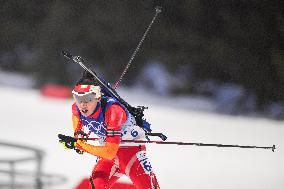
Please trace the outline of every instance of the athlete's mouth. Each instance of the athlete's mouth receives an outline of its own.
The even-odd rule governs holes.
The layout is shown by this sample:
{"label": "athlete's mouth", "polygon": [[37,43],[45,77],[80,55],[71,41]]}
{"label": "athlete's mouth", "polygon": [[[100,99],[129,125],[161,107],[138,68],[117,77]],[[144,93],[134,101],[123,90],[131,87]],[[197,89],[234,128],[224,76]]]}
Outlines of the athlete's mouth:
{"label": "athlete's mouth", "polygon": [[88,111],[87,109],[83,109],[82,111],[85,115]]}

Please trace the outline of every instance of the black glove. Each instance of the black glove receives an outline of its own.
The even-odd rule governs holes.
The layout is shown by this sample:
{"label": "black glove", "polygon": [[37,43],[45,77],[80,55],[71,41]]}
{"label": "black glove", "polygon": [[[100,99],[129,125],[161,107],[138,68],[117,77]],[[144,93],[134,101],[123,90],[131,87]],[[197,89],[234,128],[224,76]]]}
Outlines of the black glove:
{"label": "black glove", "polygon": [[69,136],[61,135],[63,134],[58,134],[59,142],[63,144],[66,148],[71,149],[75,149],[75,144],[77,141],[77,139],[73,137]]}
{"label": "black glove", "polygon": [[85,152],[77,148],[76,147],[75,143],[76,143],[78,139],[75,138],[70,136],[66,136],[61,134],[58,135],[59,141],[62,145],[63,144],[66,149],[74,149],[78,154],[82,154]]}

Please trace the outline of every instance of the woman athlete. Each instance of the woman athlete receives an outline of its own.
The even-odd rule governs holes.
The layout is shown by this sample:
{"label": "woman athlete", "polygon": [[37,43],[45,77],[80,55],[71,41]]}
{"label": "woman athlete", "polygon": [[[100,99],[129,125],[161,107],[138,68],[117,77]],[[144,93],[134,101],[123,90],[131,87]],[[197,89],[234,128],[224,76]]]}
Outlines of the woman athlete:
{"label": "woman athlete", "polygon": [[96,81],[90,73],[84,72],[83,76],[76,84],[72,92],[75,102],[72,106],[72,115],[74,134],[75,138],[83,137],[87,138],[95,137],[99,137],[100,139],[98,143],[87,143],[86,140],[77,140],[74,147],[84,152],[86,152],[98,157],[99,159],[93,170],[90,179],[89,189],[108,189],[123,175],[129,177],[137,189],[160,189],[159,185],[149,160],[146,155],[146,149],[144,145],[125,143],[121,142],[121,140],[141,140],[145,139],[145,131],[136,124],[135,119],[122,104],[115,99],[102,94],[100,85]]}

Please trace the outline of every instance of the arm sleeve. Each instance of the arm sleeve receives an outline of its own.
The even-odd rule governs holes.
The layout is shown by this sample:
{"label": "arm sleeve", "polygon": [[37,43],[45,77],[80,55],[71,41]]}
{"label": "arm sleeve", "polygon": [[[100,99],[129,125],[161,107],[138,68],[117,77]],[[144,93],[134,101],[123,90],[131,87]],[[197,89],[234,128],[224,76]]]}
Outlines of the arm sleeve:
{"label": "arm sleeve", "polygon": [[[107,127],[106,142],[104,146],[96,146],[92,145],[80,140],[77,141],[76,146],[78,148],[84,151],[99,157],[111,160],[115,157],[117,152],[119,148],[119,144],[121,139],[120,133],[121,129],[121,125],[126,121],[126,113],[122,107],[116,104],[114,104],[109,107],[105,113],[105,122]],[[108,135],[108,133],[117,133],[114,135]]]}

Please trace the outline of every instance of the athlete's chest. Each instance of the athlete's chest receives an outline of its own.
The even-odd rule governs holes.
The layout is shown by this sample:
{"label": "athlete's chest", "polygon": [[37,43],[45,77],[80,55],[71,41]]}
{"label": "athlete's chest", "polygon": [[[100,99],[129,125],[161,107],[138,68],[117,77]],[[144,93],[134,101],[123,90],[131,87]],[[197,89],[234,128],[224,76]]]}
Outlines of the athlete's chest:
{"label": "athlete's chest", "polygon": [[103,112],[101,112],[98,116],[97,118],[93,118],[81,116],[81,119],[83,127],[84,133],[89,134],[87,135],[93,134],[97,135],[101,137],[104,137],[106,133],[106,125],[104,119]]}

